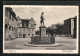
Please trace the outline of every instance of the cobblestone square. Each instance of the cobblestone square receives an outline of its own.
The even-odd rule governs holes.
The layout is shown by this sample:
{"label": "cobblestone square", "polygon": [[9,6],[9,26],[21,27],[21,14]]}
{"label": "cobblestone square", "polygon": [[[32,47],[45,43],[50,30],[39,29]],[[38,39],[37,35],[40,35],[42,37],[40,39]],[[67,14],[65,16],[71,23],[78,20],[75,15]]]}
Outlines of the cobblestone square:
{"label": "cobblestone square", "polygon": [[23,49],[27,50],[25,49],[29,50],[27,49],[31,50],[29,49],[34,50],[75,50],[76,48],[76,39],[73,39],[69,37],[55,37],[55,39],[56,41],[54,42],[58,43],[62,43],[62,45],[61,46],[51,47],[37,47],[27,46],[23,45],[28,42],[31,42],[31,39],[29,38],[18,38],[14,40],[6,41],[5,42],[5,48],[8,49],[21,49],[19,50]]}

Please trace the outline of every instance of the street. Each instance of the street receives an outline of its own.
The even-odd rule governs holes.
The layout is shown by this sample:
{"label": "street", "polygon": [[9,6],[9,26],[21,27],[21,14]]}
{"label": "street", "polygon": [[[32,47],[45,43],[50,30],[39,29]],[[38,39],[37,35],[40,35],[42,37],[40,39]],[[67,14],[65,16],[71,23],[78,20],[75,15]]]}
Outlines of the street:
{"label": "street", "polygon": [[28,42],[31,42],[31,39],[29,38],[18,38],[14,40],[5,41],[5,48],[8,49],[20,49],[21,50],[22,49],[29,50],[27,49],[31,50],[29,49],[34,50],[75,50],[76,48],[76,39],[74,39],[67,37],[55,37],[55,43],[62,43],[62,45],[61,46],[51,47],[39,47],[27,46],[23,45]]}

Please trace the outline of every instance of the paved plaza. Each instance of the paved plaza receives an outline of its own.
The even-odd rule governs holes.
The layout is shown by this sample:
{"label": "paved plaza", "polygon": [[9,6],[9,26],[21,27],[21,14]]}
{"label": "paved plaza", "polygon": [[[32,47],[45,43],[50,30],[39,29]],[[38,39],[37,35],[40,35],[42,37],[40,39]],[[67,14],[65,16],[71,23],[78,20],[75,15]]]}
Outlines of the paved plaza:
{"label": "paved plaza", "polygon": [[29,49],[34,50],[75,50],[76,48],[76,39],[73,39],[69,37],[55,37],[55,42],[57,43],[61,43],[63,45],[52,47],[37,47],[29,46],[25,46],[25,43],[31,42],[31,39],[29,38],[18,38],[14,40],[11,40],[5,41],[6,45],[5,43],[5,48],[8,49],[21,49],[19,50],[24,49],[26,50],[27,49],[31,50]]}

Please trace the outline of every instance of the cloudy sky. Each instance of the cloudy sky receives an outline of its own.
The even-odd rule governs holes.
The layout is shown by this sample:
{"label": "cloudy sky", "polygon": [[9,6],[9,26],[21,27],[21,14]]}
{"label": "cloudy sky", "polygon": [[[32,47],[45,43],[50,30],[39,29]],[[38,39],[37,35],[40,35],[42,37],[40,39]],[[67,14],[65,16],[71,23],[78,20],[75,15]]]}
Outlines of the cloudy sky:
{"label": "cloudy sky", "polygon": [[59,22],[62,23],[64,23],[64,19],[65,21],[66,19],[75,17],[77,15],[77,11],[78,7],[76,6],[29,6],[21,7],[23,6],[20,6],[16,7],[12,7],[13,10],[16,14],[18,16],[22,19],[28,19],[26,18],[30,19],[32,16],[36,22],[37,26],[36,24],[36,28],[37,30],[40,25],[40,20],[41,12],[44,12],[44,18],[46,19],[45,22],[45,26],[47,27],[52,25],[50,24],[55,24]]}

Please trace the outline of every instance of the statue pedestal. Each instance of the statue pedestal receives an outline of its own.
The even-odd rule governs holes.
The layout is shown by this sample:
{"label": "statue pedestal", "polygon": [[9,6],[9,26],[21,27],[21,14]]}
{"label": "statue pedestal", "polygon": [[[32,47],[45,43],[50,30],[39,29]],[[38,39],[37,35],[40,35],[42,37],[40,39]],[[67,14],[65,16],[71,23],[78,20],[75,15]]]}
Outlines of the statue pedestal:
{"label": "statue pedestal", "polygon": [[45,26],[41,26],[39,27],[40,31],[40,36],[31,37],[31,44],[55,44],[55,37],[54,36],[52,37],[46,37],[46,27]]}
{"label": "statue pedestal", "polygon": [[40,31],[40,43],[45,44],[46,43],[50,43],[47,41],[46,32],[46,27],[45,26],[41,26],[39,27]]}
{"label": "statue pedestal", "polygon": [[40,28],[40,37],[43,38],[41,37],[46,37],[46,28],[47,27],[43,26],[38,27]]}

